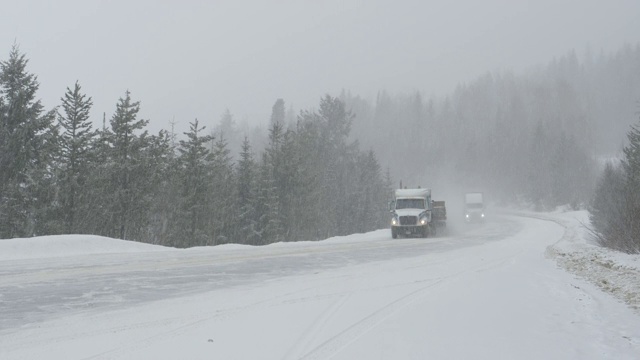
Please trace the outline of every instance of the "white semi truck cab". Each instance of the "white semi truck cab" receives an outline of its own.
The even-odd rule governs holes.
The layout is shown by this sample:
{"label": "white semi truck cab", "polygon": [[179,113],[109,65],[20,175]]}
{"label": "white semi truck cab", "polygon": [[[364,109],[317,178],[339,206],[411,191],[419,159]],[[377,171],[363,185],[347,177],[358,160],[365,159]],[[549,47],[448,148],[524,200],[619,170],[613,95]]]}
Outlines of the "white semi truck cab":
{"label": "white semi truck cab", "polygon": [[395,199],[390,203],[391,221],[391,230],[392,238],[396,238],[399,236],[415,236],[428,237],[430,234],[435,235],[436,231],[436,227],[432,220],[433,203],[431,197],[431,190],[419,188],[417,189],[399,189],[395,190]]}

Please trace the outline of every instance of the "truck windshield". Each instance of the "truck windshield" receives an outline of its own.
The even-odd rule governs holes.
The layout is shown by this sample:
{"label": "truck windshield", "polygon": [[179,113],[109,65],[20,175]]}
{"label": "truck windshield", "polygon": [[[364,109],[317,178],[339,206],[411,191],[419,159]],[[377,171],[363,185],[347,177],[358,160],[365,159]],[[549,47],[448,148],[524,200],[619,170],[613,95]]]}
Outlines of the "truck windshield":
{"label": "truck windshield", "polygon": [[397,199],[396,202],[396,209],[425,209],[424,200],[422,199]]}
{"label": "truck windshield", "polygon": [[469,209],[481,209],[483,208],[483,204],[481,203],[470,203],[472,204],[468,204],[465,206]]}

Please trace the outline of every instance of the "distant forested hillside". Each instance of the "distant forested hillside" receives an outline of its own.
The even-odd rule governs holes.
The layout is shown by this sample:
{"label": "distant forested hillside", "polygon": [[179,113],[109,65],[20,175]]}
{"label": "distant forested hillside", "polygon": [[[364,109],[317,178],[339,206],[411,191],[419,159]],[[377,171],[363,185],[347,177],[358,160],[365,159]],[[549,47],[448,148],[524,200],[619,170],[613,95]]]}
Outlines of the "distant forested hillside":
{"label": "distant forested hillside", "polygon": [[587,51],[581,58],[574,52],[521,74],[506,72],[488,73],[460,86],[450,95],[440,98],[425,98],[420,93],[393,95],[381,91],[373,103],[344,91],[341,97],[355,114],[352,136],[360,141],[361,147],[374,150],[383,166],[388,166],[395,182],[429,185],[435,188],[483,189],[491,193],[493,200],[531,204],[541,209],[563,204],[583,205],[591,196],[596,177],[601,167],[601,159],[619,155],[631,124],[636,123],[640,97],[640,45],[626,46],[613,54],[594,54]]}

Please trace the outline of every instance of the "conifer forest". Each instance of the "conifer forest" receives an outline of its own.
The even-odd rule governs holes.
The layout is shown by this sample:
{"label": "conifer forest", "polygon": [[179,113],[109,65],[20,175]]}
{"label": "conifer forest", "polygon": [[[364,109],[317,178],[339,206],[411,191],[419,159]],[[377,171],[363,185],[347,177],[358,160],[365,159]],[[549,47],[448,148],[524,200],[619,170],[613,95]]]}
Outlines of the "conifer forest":
{"label": "conifer forest", "polygon": [[45,108],[39,98],[37,74],[30,73],[28,57],[15,44],[0,61],[0,239],[60,234],[92,234],[175,247],[208,246],[229,243],[260,245],[283,241],[316,240],[388,227],[388,201],[399,182],[433,188],[435,198],[455,193],[455,189],[481,189],[499,206],[524,206],[537,210],[551,210],[559,206],[590,209],[592,230],[602,244],[627,252],[640,252],[640,138],[640,45],[628,45],[611,54],[578,54],[574,51],[523,73],[489,72],[458,86],[451,94],[427,97],[419,93],[392,94],[381,88],[375,99],[366,99],[345,89],[339,94],[318,94],[318,107],[292,112],[283,99],[274,99],[270,118],[252,132],[239,130],[229,109],[218,121],[188,119],[189,130],[181,134],[165,129],[151,134],[148,120],[138,116],[143,103],[137,101],[135,89],[123,90],[121,98],[114,99],[112,111],[99,119],[92,118],[92,96],[83,92],[82,80],[71,79],[55,108]]}

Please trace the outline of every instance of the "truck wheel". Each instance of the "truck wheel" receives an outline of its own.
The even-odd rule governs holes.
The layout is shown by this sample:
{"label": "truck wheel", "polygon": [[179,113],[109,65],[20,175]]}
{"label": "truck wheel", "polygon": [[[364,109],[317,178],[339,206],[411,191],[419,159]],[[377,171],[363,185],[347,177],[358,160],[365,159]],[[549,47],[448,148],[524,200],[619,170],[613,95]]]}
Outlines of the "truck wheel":
{"label": "truck wheel", "polygon": [[396,232],[395,229],[392,228],[391,230],[392,238],[395,239],[398,237]]}
{"label": "truck wheel", "polygon": [[429,226],[430,232],[432,236],[436,236],[437,234],[437,227],[435,226]]}
{"label": "truck wheel", "polygon": [[429,234],[429,226],[425,226],[423,229],[422,233],[422,237],[424,238],[428,238]]}

